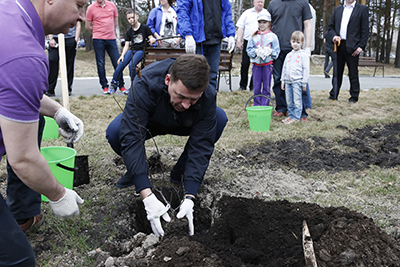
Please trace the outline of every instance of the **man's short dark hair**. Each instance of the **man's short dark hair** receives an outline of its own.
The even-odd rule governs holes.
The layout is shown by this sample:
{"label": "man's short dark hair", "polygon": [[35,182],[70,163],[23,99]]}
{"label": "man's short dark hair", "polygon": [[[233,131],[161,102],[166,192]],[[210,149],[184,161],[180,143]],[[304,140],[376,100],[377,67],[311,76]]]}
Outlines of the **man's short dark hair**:
{"label": "man's short dark hair", "polygon": [[173,83],[179,80],[191,91],[202,91],[206,89],[209,83],[210,75],[210,67],[208,63],[206,58],[202,55],[190,54],[184,54],[179,56],[171,66],[169,72],[171,76],[171,82]]}

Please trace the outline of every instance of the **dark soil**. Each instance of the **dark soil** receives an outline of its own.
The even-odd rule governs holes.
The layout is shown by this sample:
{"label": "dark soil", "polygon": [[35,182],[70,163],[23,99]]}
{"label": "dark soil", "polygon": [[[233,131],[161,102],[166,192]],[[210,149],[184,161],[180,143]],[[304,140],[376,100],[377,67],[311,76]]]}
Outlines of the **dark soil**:
{"label": "dark soil", "polygon": [[[400,266],[400,250],[398,237],[392,237],[375,225],[372,219],[343,207],[322,207],[318,205],[304,202],[293,203],[286,201],[264,201],[256,197],[248,198],[228,196],[218,191],[221,185],[210,179],[206,180],[195,203],[195,236],[188,237],[187,222],[175,219],[172,223],[163,225],[166,234],[162,241],[156,246],[150,257],[132,260],[113,266],[270,266],[283,266],[304,267],[305,263],[302,244],[302,225],[304,220],[308,224],[313,242],[318,266]],[[301,173],[317,172],[322,170],[330,172],[362,170],[374,165],[384,168],[390,168],[400,165],[400,123],[369,126],[361,129],[349,130],[342,126],[338,126],[351,134],[341,140],[335,141],[319,137],[315,137],[304,140],[288,140],[275,143],[267,141],[261,146],[246,148],[233,154],[215,154],[212,159],[214,165],[209,167],[208,174],[212,177],[220,176],[218,165],[223,164],[237,171],[240,167],[247,166],[288,170]],[[106,205],[113,205],[112,212],[106,207],[95,207],[93,221],[100,221],[106,218],[111,220],[108,226],[112,232],[118,224],[117,243],[130,239],[139,232],[150,234],[151,230],[141,200],[130,191],[116,190],[112,202]],[[112,257],[126,257],[128,252],[109,249],[104,245],[107,238],[107,231],[104,226],[93,224],[90,229],[81,229],[92,238],[92,248],[102,247]],[[175,209],[180,205],[181,188],[169,185],[160,187],[165,197]],[[156,166],[163,157],[152,156],[150,166],[155,174],[163,169]],[[104,259],[97,257],[94,266],[105,266]],[[36,247],[36,252],[41,253],[46,247]],[[163,166],[169,169],[173,166]],[[126,258],[120,258],[120,263]],[[227,182],[226,187],[232,186]]]}

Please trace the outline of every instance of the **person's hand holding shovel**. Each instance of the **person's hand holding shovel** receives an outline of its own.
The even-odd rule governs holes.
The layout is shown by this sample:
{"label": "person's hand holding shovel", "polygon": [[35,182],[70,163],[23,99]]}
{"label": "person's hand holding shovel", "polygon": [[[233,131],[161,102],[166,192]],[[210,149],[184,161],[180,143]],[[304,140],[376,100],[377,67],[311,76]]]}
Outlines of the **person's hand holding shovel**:
{"label": "person's hand holding shovel", "polygon": [[64,138],[64,142],[69,143],[75,143],[82,137],[84,130],[84,125],[82,121],[65,108],[61,107],[62,108],[58,109],[54,116],[54,118],[56,122],[59,126],[59,132]]}

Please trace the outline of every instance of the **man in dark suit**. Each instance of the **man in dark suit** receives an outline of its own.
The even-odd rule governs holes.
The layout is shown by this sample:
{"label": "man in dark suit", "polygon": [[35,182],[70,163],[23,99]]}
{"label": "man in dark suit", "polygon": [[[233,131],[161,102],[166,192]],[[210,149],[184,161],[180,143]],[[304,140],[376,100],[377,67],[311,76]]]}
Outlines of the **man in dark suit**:
{"label": "man in dark suit", "polygon": [[347,64],[349,70],[350,90],[350,94],[349,103],[357,103],[360,90],[358,72],[359,53],[365,50],[369,36],[369,14],[367,6],[359,4],[354,0],[346,0],[345,4],[334,9],[328,29],[327,42],[332,42],[337,45],[337,87],[332,89],[330,93],[329,99],[333,100],[337,100],[339,92],[342,82],[345,63]]}

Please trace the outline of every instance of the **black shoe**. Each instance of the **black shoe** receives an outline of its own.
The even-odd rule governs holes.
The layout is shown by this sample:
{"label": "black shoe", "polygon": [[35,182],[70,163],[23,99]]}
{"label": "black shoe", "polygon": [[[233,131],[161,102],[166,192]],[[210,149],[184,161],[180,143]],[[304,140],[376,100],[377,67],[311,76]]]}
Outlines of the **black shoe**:
{"label": "black shoe", "polygon": [[241,87],[237,90],[246,90],[246,88],[245,87]]}
{"label": "black shoe", "polygon": [[127,172],[117,181],[116,186],[120,188],[126,188],[134,185],[133,179],[134,178],[127,173],[129,172]]}
{"label": "black shoe", "polygon": [[331,100],[336,101],[338,99],[336,99],[331,96],[330,97],[329,95],[328,100]]}
{"label": "black shoe", "polygon": [[45,94],[50,97],[55,97],[55,93],[53,92],[46,92]]}
{"label": "black shoe", "polygon": [[349,100],[349,104],[354,104],[358,102],[358,101],[355,100],[351,98]]}
{"label": "black shoe", "polygon": [[326,78],[330,78],[330,76],[328,72],[324,71],[325,77]]}

